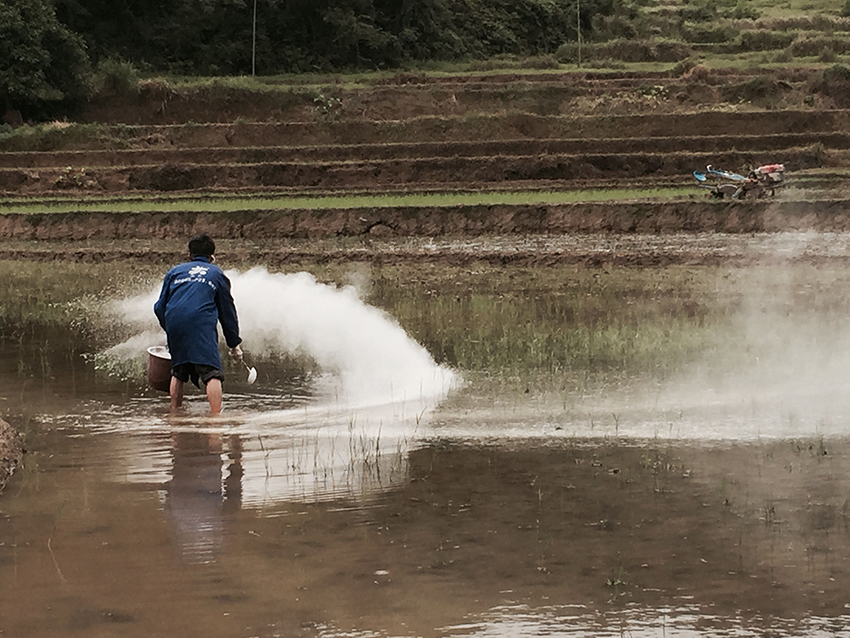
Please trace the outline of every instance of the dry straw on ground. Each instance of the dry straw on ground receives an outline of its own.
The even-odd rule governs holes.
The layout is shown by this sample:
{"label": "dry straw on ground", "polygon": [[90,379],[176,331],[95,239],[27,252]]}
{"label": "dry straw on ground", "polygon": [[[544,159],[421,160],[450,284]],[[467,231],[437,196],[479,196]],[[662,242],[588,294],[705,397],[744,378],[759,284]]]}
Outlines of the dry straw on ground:
{"label": "dry straw on ground", "polygon": [[0,419],[0,492],[14,471],[16,467],[20,464],[23,452],[21,442],[16,433],[8,423]]}

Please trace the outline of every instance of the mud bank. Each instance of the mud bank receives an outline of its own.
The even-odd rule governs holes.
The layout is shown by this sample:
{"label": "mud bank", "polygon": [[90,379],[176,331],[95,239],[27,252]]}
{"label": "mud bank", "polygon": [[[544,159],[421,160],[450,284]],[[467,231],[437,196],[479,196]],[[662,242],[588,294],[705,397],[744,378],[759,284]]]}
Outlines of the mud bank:
{"label": "mud bank", "polygon": [[20,440],[17,434],[8,423],[0,419],[0,493],[21,461],[23,452],[23,448]]}
{"label": "mud bank", "polygon": [[[716,162],[724,166],[758,165],[761,153],[731,151],[704,153],[693,152],[518,156],[410,158],[362,161],[358,160],[307,163],[295,162],[274,162],[251,164],[174,164],[121,167],[99,167],[76,172],[67,168],[21,169],[0,169],[0,190],[10,194],[35,194],[55,191],[116,193],[121,192],[171,192],[216,189],[271,188],[368,189],[377,190],[400,186],[429,187],[439,190],[458,184],[500,185],[515,182],[525,185],[542,181],[560,180],[568,182],[590,179],[647,177],[672,178],[688,174],[694,166],[704,166]],[[784,150],[783,157],[785,162],[800,169],[820,168],[823,162],[816,148]]]}
{"label": "mud bank", "polygon": [[[178,191],[301,188],[324,189],[370,189],[374,191],[405,186],[438,189],[460,185],[482,184],[488,187],[516,183],[524,187],[544,181],[576,182],[581,180],[643,177],[672,178],[688,174],[696,166],[705,166],[714,162],[724,166],[758,165],[763,153],[731,151],[700,153],[688,151],[663,153],[500,155],[489,157],[441,157],[311,162],[273,162],[249,164],[176,164],[82,169],[76,173],[68,168],[0,169],[0,190],[6,193],[34,194],[58,191],[107,193],[130,192],[174,193]],[[782,156],[785,162],[799,169],[819,168],[823,166],[820,152],[816,148],[784,149]]]}
{"label": "mud bank", "polygon": [[537,205],[481,205],[449,207],[407,207],[324,209],[246,210],[227,212],[89,212],[0,215],[0,235],[8,240],[57,240],[66,241],[182,238],[203,230],[219,237],[252,240],[344,238],[349,237],[422,237],[532,234],[709,232],[734,233],[801,231],[838,232],[850,231],[850,211],[846,200],[722,202],[688,200],[667,202],[632,202]]}

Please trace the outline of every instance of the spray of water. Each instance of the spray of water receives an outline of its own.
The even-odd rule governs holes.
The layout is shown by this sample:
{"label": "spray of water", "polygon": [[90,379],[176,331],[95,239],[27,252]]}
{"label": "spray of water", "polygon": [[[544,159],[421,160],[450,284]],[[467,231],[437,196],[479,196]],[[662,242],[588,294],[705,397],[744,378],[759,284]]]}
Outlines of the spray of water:
{"label": "spray of water", "polygon": [[638,384],[629,392],[597,398],[581,407],[595,419],[595,430],[604,422],[610,432],[638,436],[665,434],[686,438],[745,439],[823,435],[846,435],[850,403],[850,312],[850,276],[843,265],[807,265],[806,255],[847,254],[845,239],[820,233],[786,233],[759,238],[771,256],[758,266],[732,271],[717,282],[719,295],[737,300],[716,334],[718,340],[673,378],[648,387]]}
{"label": "spray of water", "polygon": [[[309,356],[333,382],[330,389],[336,401],[352,407],[404,401],[441,400],[458,381],[456,373],[444,366],[437,365],[426,349],[409,337],[401,326],[385,312],[363,302],[354,286],[338,288],[319,283],[308,273],[286,274],[272,273],[258,266],[246,272],[228,271],[246,351],[254,356],[286,353]],[[158,288],[117,303],[114,309],[122,320],[138,333],[110,350],[109,355],[120,358],[138,357],[147,346],[164,343],[164,335],[156,323],[151,309],[159,293]]]}

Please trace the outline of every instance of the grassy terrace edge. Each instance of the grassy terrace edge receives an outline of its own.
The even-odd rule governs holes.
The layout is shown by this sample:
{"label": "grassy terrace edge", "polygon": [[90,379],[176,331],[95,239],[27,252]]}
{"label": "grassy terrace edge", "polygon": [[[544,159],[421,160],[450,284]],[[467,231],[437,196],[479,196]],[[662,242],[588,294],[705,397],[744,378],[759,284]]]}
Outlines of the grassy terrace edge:
{"label": "grassy terrace edge", "polygon": [[255,196],[209,195],[205,197],[192,196],[161,198],[142,197],[110,198],[100,201],[91,197],[81,198],[33,200],[21,198],[0,203],[0,213],[42,214],[80,212],[212,212],[307,209],[396,208],[428,206],[447,207],[478,205],[515,205],[554,204],[642,199],[666,199],[686,197],[700,192],[695,188],[675,186],[660,188],[588,189],[584,190],[536,191],[493,191],[469,193],[432,193],[326,196]]}

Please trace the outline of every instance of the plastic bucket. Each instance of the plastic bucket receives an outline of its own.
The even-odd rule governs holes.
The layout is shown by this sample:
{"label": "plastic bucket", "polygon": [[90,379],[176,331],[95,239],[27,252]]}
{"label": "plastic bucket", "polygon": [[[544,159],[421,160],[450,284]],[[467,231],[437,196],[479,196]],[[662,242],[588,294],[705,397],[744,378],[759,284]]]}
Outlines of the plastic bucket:
{"label": "plastic bucket", "polygon": [[171,371],[171,356],[166,346],[152,346],[147,349],[148,355],[148,381],[150,386],[157,390],[168,392],[170,389]]}

